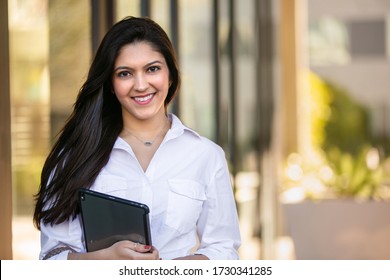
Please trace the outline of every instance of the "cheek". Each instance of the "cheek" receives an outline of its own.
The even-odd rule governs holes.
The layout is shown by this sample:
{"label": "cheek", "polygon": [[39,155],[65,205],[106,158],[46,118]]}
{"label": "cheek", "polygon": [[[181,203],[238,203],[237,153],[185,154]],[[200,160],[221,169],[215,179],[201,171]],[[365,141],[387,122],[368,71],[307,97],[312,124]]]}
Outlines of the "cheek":
{"label": "cheek", "polygon": [[159,76],[155,81],[155,85],[158,86],[161,90],[164,89],[166,91],[168,91],[169,85],[169,77],[165,75],[161,75],[163,76]]}
{"label": "cheek", "polygon": [[115,81],[114,79],[113,83],[113,87],[114,91],[118,98],[122,97],[127,95],[131,86],[128,82],[122,81]]}

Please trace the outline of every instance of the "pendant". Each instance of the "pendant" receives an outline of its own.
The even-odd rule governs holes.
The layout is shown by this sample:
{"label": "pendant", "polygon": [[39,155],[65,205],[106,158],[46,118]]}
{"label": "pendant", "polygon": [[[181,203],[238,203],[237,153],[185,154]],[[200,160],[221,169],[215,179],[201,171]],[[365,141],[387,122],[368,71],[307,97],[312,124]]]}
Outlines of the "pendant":
{"label": "pendant", "polygon": [[144,144],[146,146],[151,146],[152,144],[152,142],[150,141],[145,141]]}

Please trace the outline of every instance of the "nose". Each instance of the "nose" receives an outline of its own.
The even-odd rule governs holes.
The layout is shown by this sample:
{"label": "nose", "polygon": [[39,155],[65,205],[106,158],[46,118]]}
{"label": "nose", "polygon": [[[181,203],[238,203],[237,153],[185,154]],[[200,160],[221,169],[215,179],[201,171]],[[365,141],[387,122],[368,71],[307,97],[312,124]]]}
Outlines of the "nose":
{"label": "nose", "polygon": [[136,76],[135,81],[135,90],[141,92],[145,91],[148,87],[149,84],[145,76],[141,74],[140,74]]}

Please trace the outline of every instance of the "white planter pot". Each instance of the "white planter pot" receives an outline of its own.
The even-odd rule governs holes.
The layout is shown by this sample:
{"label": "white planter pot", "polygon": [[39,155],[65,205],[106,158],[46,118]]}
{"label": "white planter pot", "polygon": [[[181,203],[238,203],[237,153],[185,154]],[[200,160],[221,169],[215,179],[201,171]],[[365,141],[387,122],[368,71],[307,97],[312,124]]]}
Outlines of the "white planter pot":
{"label": "white planter pot", "polygon": [[318,202],[308,201],[292,204],[282,204],[287,233],[292,237],[295,249],[295,255],[297,259],[328,259],[332,260],[339,259],[390,259],[390,202],[358,202],[351,200],[330,200]]}

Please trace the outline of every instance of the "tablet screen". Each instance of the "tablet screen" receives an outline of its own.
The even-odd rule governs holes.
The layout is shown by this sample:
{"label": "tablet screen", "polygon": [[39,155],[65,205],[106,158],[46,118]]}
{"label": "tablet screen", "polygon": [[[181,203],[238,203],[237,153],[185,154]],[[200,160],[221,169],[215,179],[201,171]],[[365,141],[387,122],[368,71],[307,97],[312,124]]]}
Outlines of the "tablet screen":
{"label": "tablet screen", "polygon": [[81,189],[79,193],[80,195],[80,203],[85,243],[88,252],[90,252],[109,247],[116,242],[122,240],[128,240],[142,244],[151,245],[151,239],[149,221],[149,209],[147,205],[98,192],[87,189]]}

